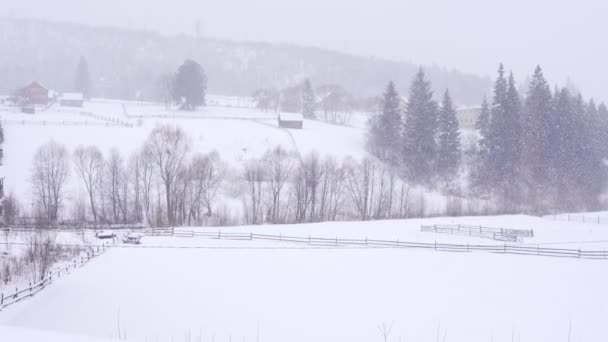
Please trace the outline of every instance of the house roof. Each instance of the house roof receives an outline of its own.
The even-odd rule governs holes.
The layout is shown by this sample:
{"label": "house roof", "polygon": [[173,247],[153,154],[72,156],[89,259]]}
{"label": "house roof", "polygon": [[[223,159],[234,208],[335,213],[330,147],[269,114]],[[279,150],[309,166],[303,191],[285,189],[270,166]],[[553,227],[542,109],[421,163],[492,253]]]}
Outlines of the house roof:
{"label": "house roof", "polygon": [[303,121],[303,115],[299,113],[280,113],[279,116],[279,120],[282,121],[294,121],[299,122]]}
{"label": "house roof", "polygon": [[49,89],[37,81],[34,81],[32,82],[23,88],[21,89],[23,90],[31,88],[40,88],[44,89],[48,91]]}
{"label": "house roof", "polygon": [[61,97],[62,100],[78,101],[82,101],[84,98],[83,94],[81,93],[63,93]]}

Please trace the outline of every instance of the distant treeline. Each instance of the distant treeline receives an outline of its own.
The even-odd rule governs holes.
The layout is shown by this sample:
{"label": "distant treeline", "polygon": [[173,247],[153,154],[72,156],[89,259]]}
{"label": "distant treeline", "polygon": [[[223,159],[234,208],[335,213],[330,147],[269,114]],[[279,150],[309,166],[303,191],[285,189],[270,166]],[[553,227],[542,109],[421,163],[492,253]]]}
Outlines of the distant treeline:
{"label": "distant treeline", "polygon": [[[186,59],[196,60],[205,68],[209,81],[209,92],[217,94],[249,96],[258,88],[280,88],[299,83],[308,77],[317,84],[339,84],[357,97],[373,96],[391,78],[399,84],[405,84],[415,74],[418,67],[410,63],[355,56],[316,48],[249,42],[238,42],[213,39],[198,39],[188,36],[165,36],[150,32],[142,32],[111,28],[96,28],[83,25],[51,23],[35,20],[0,18],[0,44],[3,48],[0,57],[0,92],[6,93],[23,86],[35,79],[56,90],[63,91],[71,90],[74,83],[73,71],[81,56],[85,56],[89,64],[93,96],[124,99],[150,99],[157,98],[159,79],[168,72],[173,72]],[[456,71],[428,66],[427,73],[438,89],[451,88],[454,99],[460,104],[477,104],[482,95],[490,88],[490,80]]]}

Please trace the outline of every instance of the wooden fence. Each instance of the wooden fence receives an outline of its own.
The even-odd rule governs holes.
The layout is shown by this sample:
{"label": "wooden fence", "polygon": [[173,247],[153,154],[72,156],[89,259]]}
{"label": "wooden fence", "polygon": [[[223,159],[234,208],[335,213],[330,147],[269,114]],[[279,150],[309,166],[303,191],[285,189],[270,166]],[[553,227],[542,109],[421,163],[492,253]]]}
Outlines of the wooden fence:
{"label": "wooden fence", "polygon": [[33,223],[31,224],[19,224],[4,228],[0,228],[0,232],[40,232],[44,231],[61,232],[81,232],[84,230],[88,230],[92,231],[99,230],[142,230],[147,227],[142,224],[113,224],[109,225],[99,224],[56,224],[47,226],[45,225],[37,225]]}
{"label": "wooden fence", "polygon": [[549,219],[554,221],[575,222],[579,223],[596,224],[608,224],[608,214],[595,214],[597,215],[589,214],[560,214],[556,215],[547,215],[542,218]]}
{"label": "wooden fence", "polygon": [[302,237],[278,234],[278,235],[252,233],[216,232],[169,228],[144,230],[144,235],[149,236],[170,236],[187,238],[200,237],[213,239],[261,241],[269,241],[301,244],[313,247],[333,247],[337,248],[344,247],[373,248],[404,248],[454,252],[480,252],[506,254],[541,256],[586,259],[603,259],[608,260],[608,250],[593,250],[549,248],[539,246],[503,244],[499,245],[457,244],[418,242],[413,242],[397,240],[369,239],[355,239],[314,237],[310,236]]}
{"label": "wooden fence", "polygon": [[131,128],[134,126],[132,124],[128,124],[117,122],[100,122],[78,121],[57,121],[35,120],[22,120],[6,119],[2,119],[0,122],[5,125],[27,125],[50,126],[68,126],[99,127],[127,127]]}
{"label": "wooden fence", "polygon": [[68,274],[72,271],[83,266],[96,257],[104,253],[107,248],[105,245],[101,245],[86,252],[86,256],[82,255],[74,260],[66,266],[54,271],[50,271],[43,279],[33,284],[30,282],[28,286],[20,290],[17,287],[13,293],[0,293],[0,311],[11,305],[33,296],[48,286],[53,283],[53,281],[60,278]]}
{"label": "wooden fence", "polygon": [[524,238],[534,236],[533,230],[505,229],[507,228],[493,228],[480,226],[462,225],[421,225],[421,232],[431,232],[445,234],[469,236],[489,239],[506,242],[523,242]]}

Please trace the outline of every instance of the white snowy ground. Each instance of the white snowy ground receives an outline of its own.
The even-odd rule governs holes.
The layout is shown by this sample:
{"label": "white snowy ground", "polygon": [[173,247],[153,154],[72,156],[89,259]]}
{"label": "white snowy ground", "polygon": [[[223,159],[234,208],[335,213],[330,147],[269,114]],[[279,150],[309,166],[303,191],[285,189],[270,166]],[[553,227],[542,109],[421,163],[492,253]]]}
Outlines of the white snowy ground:
{"label": "white snowy ground", "polygon": [[524,238],[523,244],[553,248],[558,248],[592,250],[603,250],[608,249],[608,224],[589,224],[578,222],[555,221],[543,218],[525,215],[504,215],[502,216],[446,217],[422,219],[394,220],[359,222],[331,222],[308,224],[288,225],[241,226],[233,227],[211,228],[177,228],[184,230],[198,229],[208,231],[236,232],[291,235],[300,237],[353,238],[363,239],[367,237],[371,239],[381,239],[417,242],[428,242],[470,244],[502,244],[502,242],[466,236],[430,233],[420,231],[421,225],[446,224],[455,224],[481,226],[495,228],[525,229],[534,231],[534,238]]}
{"label": "white snowy ground", "polygon": [[[78,145],[96,145],[105,153],[115,147],[121,151],[125,160],[141,146],[152,129],[160,124],[174,124],[184,129],[191,138],[194,152],[218,151],[223,160],[234,166],[240,166],[242,161],[260,156],[267,150],[279,145],[302,154],[317,151],[321,156],[332,155],[340,160],[348,155],[358,158],[364,155],[365,131],[362,126],[354,127],[343,127],[316,121],[305,121],[303,130],[290,130],[279,128],[274,114],[262,112],[252,108],[218,107],[209,106],[191,114],[175,110],[167,112],[163,105],[147,103],[125,102],[99,99],[85,104],[84,108],[70,109],[56,105],[45,111],[41,111],[34,115],[18,113],[7,107],[0,107],[0,119],[10,121],[4,124],[6,140],[4,147],[4,164],[5,188],[7,192],[14,191],[24,203],[29,203],[31,162],[37,148],[51,140],[64,144],[71,153]],[[63,122],[95,122],[102,125],[77,126],[59,124]],[[134,127],[102,126],[106,123],[113,124],[117,122],[132,124]],[[54,122],[50,125],[19,123],[23,121]],[[71,179],[72,184],[79,181],[73,172]],[[78,195],[74,190],[69,195],[72,199]],[[80,113],[93,113],[94,117]],[[128,114],[123,113],[123,103]]]}
{"label": "white snowy ground", "polygon": [[[477,253],[455,253],[405,249],[315,249],[271,242],[211,240],[199,238],[146,237],[141,248],[115,248],[68,276],[61,279],[34,297],[0,312],[0,335],[17,336],[10,341],[40,341],[25,335],[49,332],[54,336],[78,335],[99,338],[118,338],[118,326],[128,341],[189,341],[225,341],[282,341],[382,341],[378,325],[393,325],[388,341],[436,341],[439,333],[441,341],[469,342],[484,341],[567,341],[571,323],[571,341],[602,342],[608,339],[605,318],[608,314],[606,260],[589,260]],[[374,236],[387,239],[398,237],[420,241],[439,239],[448,242],[462,241],[463,237],[418,233],[419,224],[459,222],[469,224],[535,229],[535,244],[565,239],[578,240],[583,247],[587,239],[602,240],[606,229],[552,221],[520,215],[491,217],[450,218],[359,223],[338,223],[267,227],[238,227],[229,230],[276,232],[347,237]],[[66,338],[59,341],[90,341],[83,338]]]}

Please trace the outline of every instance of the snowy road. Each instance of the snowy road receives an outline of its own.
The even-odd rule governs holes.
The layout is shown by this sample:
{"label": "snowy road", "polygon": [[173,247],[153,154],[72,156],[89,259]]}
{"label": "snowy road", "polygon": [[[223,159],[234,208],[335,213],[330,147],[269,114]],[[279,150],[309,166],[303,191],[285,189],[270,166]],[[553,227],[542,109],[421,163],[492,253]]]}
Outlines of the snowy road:
{"label": "snowy road", "polygon": [[[608,286],[604,261],[591,261],[498,255],[437,253],[424,251],[359,249],[354,250],[142,249],[114,249],[68,277],[62,279],[32,299],[0,313],[0,325],[106,338],[118,336],[118,329],[130,341],[185,341],[189,333],[191,340],[218,341],[312,341],[380,341],[379,324],[393,325],[390,341],[436,341],[438,333],[448,341],[511,341],[512,334],[524,341],[567,340],[569,325],[572,321],[572,335],[576,341],[606,341],[608,337],[604,322],[608,314],[608,296],[602,296]],[[257,243],[248,241],[204,241],[205,246],[249,247]],[[188,240],[173,238],[153,238],[148,243],[156,245],[163,241],[171,246]]]}

